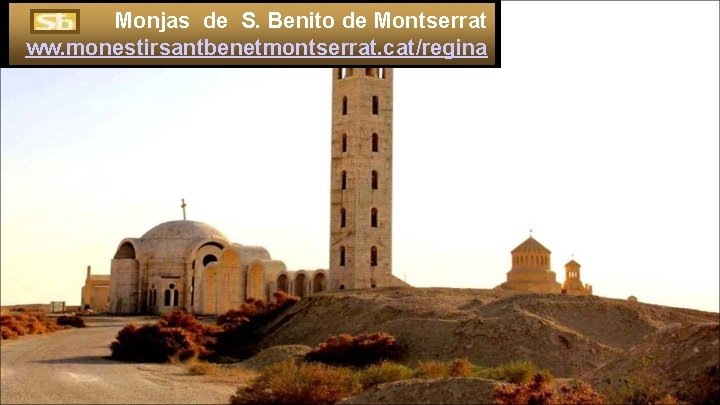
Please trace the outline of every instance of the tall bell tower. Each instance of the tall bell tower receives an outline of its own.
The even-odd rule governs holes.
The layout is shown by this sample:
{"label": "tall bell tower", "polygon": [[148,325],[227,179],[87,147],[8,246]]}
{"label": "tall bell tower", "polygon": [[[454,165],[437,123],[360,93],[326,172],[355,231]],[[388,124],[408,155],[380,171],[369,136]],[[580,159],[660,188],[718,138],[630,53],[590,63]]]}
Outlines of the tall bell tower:
{"label": "tall bell tower", "polygon": [[393,77],[391,68],[357,68],[334,68],[332,80],[332,127],[330,269],[330,288],[335,289],[360,289],[405,284],[392,276],[392,128],[393,102]]}

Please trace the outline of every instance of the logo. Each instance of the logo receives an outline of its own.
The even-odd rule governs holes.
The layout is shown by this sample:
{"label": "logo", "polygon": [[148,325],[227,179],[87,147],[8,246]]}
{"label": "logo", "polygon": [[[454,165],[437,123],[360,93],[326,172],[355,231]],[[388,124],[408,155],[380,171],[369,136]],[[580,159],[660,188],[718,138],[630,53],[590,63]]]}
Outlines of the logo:
{"label": "logo", "polygon": [[30,9],[30,29],[31,33],[79,33],[80,25],[80,9]]}

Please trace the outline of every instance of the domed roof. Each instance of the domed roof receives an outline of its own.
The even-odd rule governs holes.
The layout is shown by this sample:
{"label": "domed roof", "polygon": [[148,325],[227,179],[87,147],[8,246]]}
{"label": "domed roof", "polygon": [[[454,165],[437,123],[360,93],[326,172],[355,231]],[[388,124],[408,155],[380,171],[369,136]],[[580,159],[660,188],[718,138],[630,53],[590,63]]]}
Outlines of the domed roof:
{"label": "domed roof", "polygon": [[573,259],[574,260],[571,260],[565,264],[565,267],[577,267],[577,268],[581,267],[581,265]]}
{"label": "domed roof", "polygon": [[144,234],[140,239],[187,239],[192,240],[200,238],[217,238],[226,239],[225,235],[213,227],[202,222],[182,220],[177,220],[163,223],[156,226]]}
{"label": "domed roof", "polygon": [[511,251],[512,254],[519,253],[544,253],[551,254],[550,250],[549,250],[537,241],[531,236]]}
{"label": "domed roof", "polygon": [[162,223],[153,228],[144,234],[140,239],[148,258],[159,259],[183,259],[198,242],[209,239],[227,241],[227,238],[221,232],[209,225],[195,221],[178,220]]}

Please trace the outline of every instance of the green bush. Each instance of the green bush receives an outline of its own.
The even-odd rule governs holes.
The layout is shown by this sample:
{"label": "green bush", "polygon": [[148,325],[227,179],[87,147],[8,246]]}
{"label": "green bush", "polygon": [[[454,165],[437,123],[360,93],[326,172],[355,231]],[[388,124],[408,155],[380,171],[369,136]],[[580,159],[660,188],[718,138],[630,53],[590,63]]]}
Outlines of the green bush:
{"label": "green bush", "polygon": [[306,363],[298,365],[291,360],[270,365],[255,379],[247,386],[239,388],[231,398],[231,404],[235,405],[274,404],[288,405],[301,404],[333,404],[338,401],[359,392],[360,388],[353,375],[352,371],[346,368],[340,368],[314,363]]}
{"label": "green bush", "polygon": [[550,373],[546,371],[540,371],[535,364],[529,361],[516,361],[501,366],[488,368],[476,368],[473,373],[474,376],[508,382],[514,384],[520,384],[530,382],[535,374],[542,373],[551,381],[552,377]]}
{"label": "green bush", "polygon": [[357,377],[360,384],[366,389],[370,387],[384,383],[410,379],[414,378],[415,374],[414,370],[406,366],[392,362],[383,362],[379,364],[369,366],[357,373]]}

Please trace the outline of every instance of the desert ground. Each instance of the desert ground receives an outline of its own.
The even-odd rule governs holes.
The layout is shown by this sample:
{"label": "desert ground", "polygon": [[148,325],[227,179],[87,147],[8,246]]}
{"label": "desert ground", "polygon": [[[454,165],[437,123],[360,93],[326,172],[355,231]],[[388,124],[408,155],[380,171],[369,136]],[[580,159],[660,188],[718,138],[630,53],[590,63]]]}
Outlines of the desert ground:
{"label": "desert ground", "polygon": [[[257,370],[287,358],[301,359],[303,354],[332,335],[386,332],[395,337],[404,350],[399,362],[412,366],[422,361],[466,358],[476,365],[493,367],[519,360],[529,360],[559,378],[582,378],[603,392],[611,392],[625,378],[642,387],[650,387],[689,403],[709,403],[720,398],[720,315],[716,313],[661,306],[593,296],[572,296],[548,294],[523,294],[502,290],[431,288],[380,288],[371,290],[325,292],[306,298],[283,312],[261,330],[260,354],[237,365],[239,369]],[[109,345],[123,325],[155,322],[157,317],[93,317],[86,317],[87,328],[64,330],[45,335],[26,336],[13,341],[3,341],[1,348],[2,370],[2,403],[226,403],[242,381],[192,374],[187,365],[126,363],[109,360]],[[491,399],[492,381],[450,379],[434,381],[411,380],[382,384],[359,396],[347,399],[347,403],[475,403],[481,390]]]}
{"label": "desert ground", "polygon": [[145,364],[125,363],[106,359],[110,354],[109,344],[113,341],[118,331],[126,324],[152,322],[157,318],[141,317],[86,317],[87,328],[64,330],[44,335],[23,336],[19,339],[2,341],[0,346],[1,378],[0,403],[60,403],[64,404],[99,403],[227,403],[231,394],[235,392],[238,384],[209,383],[205,376],[191,375],[185,366],[177,364]]}

